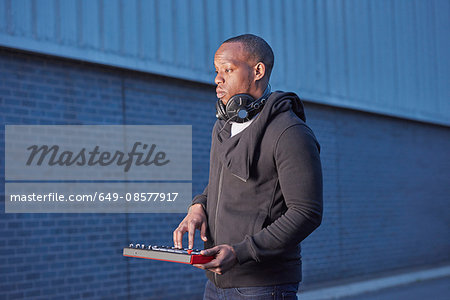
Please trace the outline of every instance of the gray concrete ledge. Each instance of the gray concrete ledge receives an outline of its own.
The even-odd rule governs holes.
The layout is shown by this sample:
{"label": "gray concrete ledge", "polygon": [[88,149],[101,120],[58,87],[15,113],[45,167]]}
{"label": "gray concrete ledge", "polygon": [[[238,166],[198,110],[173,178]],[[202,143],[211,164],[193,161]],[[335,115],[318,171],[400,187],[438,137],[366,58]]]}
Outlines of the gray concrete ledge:
{"label": "gray concrete ledge", "polygon": [[344,297],[354,296],[365,293],[377,291],[388,288],[409,284],[416,282],[422,281],[450,276],[450,265],[433,268],[425,270],[411,272],[380,278],[368,280],[341,285],[311,290],[302,291],[298,293],[298,298],[304,300],[319,300],[338,299]]}

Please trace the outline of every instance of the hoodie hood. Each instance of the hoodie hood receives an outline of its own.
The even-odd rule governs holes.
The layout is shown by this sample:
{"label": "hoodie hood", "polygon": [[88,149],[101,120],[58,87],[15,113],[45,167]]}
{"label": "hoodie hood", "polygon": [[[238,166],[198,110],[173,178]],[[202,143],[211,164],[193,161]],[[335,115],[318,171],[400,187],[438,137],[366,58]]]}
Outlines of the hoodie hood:
{"label": "hoodie hood", "polygon": [[255,150],[259,145],[266,128],[273,118],[279,114],[291,111],[295,113],[303,122],[307,122],[302,101],[295,93],[276,91],[269,96],[264,107],[254,121],[247,128],[237,135],[230,137],[231,129],[231,124],[221,120],[217,121],[212,137],[217,139],[219,152],[219,157],[224,167],[229,169],[231,173],[243,181],[247,181],[250,176],[250,171],[255,154]]}

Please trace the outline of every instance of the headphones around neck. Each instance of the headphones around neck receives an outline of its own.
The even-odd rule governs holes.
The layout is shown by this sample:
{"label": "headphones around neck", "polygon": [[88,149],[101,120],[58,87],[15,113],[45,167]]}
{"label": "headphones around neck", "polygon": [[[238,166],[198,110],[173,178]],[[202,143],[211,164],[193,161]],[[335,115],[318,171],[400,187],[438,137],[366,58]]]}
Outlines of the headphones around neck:
{"label": "headphones around neck", "polygon": [[226,121],[226,122],[231,121],[239,123],[243,123],[252,119],[255,115],[261,111],[267,99],[270,95],[271,90],[269,84],[263,94],[260,98],[255,100],[251,95],[247,94],[237,94],[231,97],[225,106],[219,98],[216,104],[216,116],[218,119]]}

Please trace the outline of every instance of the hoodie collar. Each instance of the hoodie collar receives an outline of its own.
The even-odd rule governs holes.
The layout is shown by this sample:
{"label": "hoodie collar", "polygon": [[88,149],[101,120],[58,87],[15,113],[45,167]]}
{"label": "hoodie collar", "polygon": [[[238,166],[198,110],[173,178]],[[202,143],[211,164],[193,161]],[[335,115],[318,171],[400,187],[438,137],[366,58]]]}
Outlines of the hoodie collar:
{"label": "hoodie collar", "polygon": [[281,113],[291,110],[301,119],[305,122],[306,119],[302,102],[295,93],[276,91],[271,94],[267,100],[262,110],[253,122],[246,129],[230,138],[231,130],[231,124],[228,122],[220,121],[212,137],[216,138],[218,143],[218,156],[224,167],[228,168],[233,175],[246,182],[250,176],[250,171],[254,158],[256,149],[259,145],[268,125],[275,116]]}

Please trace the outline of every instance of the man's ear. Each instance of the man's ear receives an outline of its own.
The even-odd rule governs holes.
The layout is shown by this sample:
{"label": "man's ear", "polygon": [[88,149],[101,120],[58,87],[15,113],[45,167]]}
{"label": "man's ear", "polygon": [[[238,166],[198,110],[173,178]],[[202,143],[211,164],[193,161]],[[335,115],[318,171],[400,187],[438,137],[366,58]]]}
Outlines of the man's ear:
{"label": "man's ear", "polygon": [[266,68],[264,64],[265,63],[259,62],[255,65],[254,69],[255,75],[255,81],[262,79],[265,75]]}

